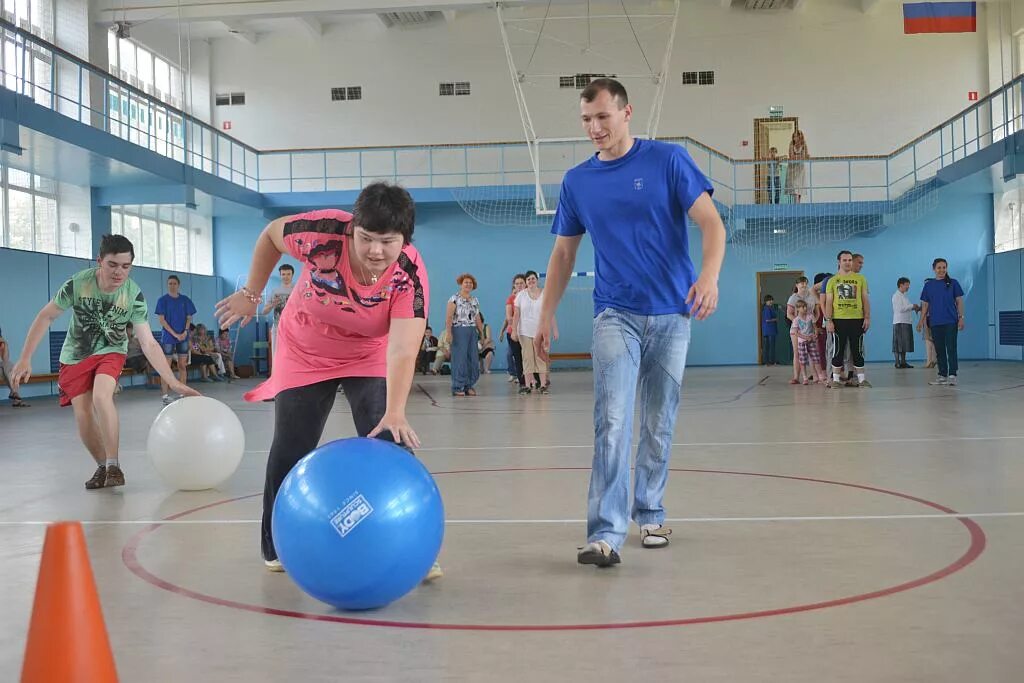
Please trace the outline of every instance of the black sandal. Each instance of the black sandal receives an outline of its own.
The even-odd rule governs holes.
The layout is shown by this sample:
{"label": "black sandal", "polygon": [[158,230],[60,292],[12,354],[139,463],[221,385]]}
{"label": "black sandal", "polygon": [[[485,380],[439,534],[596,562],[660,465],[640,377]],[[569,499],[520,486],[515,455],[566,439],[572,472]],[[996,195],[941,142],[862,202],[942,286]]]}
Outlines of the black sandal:
{"label": "black sandal", "polygon": [[15,394],[10,394],[11,407],[16,408],[31,407],[30,404],[26,403],[19,395]]}

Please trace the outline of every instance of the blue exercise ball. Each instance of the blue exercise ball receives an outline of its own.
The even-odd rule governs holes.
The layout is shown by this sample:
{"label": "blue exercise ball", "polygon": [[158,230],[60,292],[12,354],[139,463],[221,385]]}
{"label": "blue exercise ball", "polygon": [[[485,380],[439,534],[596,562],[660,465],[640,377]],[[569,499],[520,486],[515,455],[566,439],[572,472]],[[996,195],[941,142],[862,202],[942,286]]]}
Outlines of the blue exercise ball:
{"label": "blue exercise ball", "polygon": [[425,576],[440,552],[444,531],[444,510],[439,490],[429,472],[415,456],[391,442],[366,438],[335,440],[316,449],[299,461],[286,477],[273,505],[272,526],[274,545],[284,569],[301,589],[318,600],[345,610],[361,610],[382,607],[410,592]]}

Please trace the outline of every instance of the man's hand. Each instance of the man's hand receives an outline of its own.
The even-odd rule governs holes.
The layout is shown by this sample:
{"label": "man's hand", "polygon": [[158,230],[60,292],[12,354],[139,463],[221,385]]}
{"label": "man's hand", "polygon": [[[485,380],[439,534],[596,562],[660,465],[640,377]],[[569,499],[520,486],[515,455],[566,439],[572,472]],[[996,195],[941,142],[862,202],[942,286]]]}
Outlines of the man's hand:
{"label": "man's hand", "polygon": [[399,444],[404,444],[412,448],[417,448],[421,445],[418,437],[404,415],[393,415],[386,412],[380,422],[367,436],[371,438],[375,437],[386,430],[390,432],[395,442]]}
{"label": "man's hand", "polygon": [[701,275],[691,287],[687,296],[686,303],[691,306],[691,316],[699,320],[703,320],[711,316],[717,308],[718,300],[718,286],[716,281]]}
{"label": "man's hand", "polygon": [[829,333],[834,333],[835,331],[835,326],[833,321],[831,320],[830,320],[826,322],[826,328]]}
{"label": "man's hand", "polygon": [[15,365],[12,371],[12,375],[8,378],[12,392],[17,393],[21,384],[28,381],[31,376],[31,366],[28,360],[21,358]]}
{"label": "man's hand", "polygon": [[200,392],[176,380],[168,383],[169,390],[182,396],[201,396]]}
{"label": "man's hand", "polygon": [[957,326],[959,331],[960,331],[964,330],[965,326],[965,322],[964,318],[960,317],[958,321]]}

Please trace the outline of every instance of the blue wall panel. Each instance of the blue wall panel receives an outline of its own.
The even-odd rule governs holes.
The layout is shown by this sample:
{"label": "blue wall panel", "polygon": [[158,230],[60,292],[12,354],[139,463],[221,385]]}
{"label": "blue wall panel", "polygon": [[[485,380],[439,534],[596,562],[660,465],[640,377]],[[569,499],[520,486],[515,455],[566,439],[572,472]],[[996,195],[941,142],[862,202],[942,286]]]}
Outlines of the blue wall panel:
{"label": "blue wall panel", "polygon": [[993,281],[992,304],[993,322],[996,326],[994,330],[994,338],[995,358],[1002,360],[1024,360],[1024,348],[999,344],[998,320],[1000,311],[1017,311],[1024,310],[1024,249],[990,255],[989,266],[993,272]]}

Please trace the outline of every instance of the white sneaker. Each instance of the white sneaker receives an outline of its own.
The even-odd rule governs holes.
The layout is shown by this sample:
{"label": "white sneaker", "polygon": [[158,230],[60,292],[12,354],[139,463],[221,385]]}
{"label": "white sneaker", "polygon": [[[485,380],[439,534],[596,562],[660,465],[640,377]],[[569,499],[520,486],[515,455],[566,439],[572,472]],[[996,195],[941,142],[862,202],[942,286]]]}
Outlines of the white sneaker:
{"label": "white sneaker", "polygon": [[285,570],[282,564],[278,558],[273,560],[265,560],[265,566],[269,572],[284,572]]}
{"label": "white sneaker", "polygon": [[947,378],[943,376],[939,376],[934,380],[930,382],[929,381],[929,385],[934,386],[945,386],[949,384],[949,382]]}
{"label": "white sneaker", "polygon": [[435,562],[421,582],[425,583],[434,581],[443,577],[443,571],[440,566],[439,563]]}
{"label": "white sneaker", "polygon": [[658,524],[647,524],[641,526],[641,539],[642,547],[647,548],[665,548],[669,543],[668,537],[673,531]]}
{"label": "white sneaker", "polygon": [[166,394],[162,396],[162,402],[164,406],[168,405],[173,402],[174,402],[175,398],[171,395],[170,394]]}
{"label": "white sneaker", "polygon": [[957,376],[955,375],[950,375],[947,380],[947,384],[950,386],[956,386],[957,384]]}

